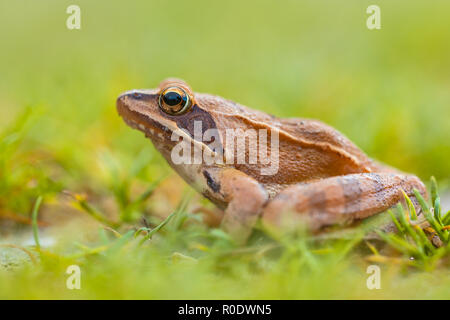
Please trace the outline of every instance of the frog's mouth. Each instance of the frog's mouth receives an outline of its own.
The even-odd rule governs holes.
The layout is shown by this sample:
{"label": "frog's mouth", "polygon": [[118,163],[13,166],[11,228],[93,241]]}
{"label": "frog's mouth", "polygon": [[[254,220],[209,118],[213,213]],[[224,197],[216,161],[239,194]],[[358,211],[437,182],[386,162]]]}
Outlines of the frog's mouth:
{"label": "frog's mouth", "polygon": [[[158,95],[153,93],[144,93],[136,91],[132,91],[130,92],[126,92],[117,99],[116,105],[118,113],[127,125],[144,133],[148,137],[153,138],[168,139],[169,141],[172,134],[175,129],[171,123],[165,119],[152,114],[158,111],[157,107],[152,107],[155,103],[157,101]],[[155,118],[161,120],[159,121],[155,120]]]}

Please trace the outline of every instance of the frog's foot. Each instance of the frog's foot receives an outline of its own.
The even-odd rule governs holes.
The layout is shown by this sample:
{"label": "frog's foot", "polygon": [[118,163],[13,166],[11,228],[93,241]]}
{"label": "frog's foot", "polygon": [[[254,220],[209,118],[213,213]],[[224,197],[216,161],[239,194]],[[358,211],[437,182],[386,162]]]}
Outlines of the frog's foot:
{"label": "frog's foot", "polygon": [[310,229],[314,231],[328,225],[348,223],[356,220],[363,219],[388,209],[403,199],[402,189],[409,196],[418,210],[417,201],[414,196],[413,189],[418,189],[420,193],[426,197],[426,189],[422,182],[415,176],[390,173],[361,173],[332,177],[309,183],[299,184],[291,186],[281,192],[271,201],[267,205],[262,214],[263,222],[266,226],[291,227],[299,223],[307,223]]}

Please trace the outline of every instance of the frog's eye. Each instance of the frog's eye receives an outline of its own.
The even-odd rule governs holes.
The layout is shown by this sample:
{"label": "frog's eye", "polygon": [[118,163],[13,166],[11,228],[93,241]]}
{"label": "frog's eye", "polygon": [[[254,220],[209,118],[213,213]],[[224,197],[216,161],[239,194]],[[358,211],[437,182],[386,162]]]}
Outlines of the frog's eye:
{"label": "frog's eye", "polygon": [[166,113],[170,115],[177,115],[182,114],[189,110],[192,105],[192,100],[189,95],[183,88],[179,87],[168,87],[161,92],[159,99],[159,105],[162,110]]}

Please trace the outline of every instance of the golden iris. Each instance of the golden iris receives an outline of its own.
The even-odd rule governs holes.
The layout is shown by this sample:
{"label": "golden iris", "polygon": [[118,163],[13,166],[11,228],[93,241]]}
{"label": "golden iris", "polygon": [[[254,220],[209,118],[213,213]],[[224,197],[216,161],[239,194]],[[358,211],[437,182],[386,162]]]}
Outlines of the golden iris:
{"label": "golden iris", "polygon": [[180,87],[168,87],[161,92],[159,100],[159,105],[162,110],[166,113],[170,115],[177,115],[185,113],[191,107],[192,103],[191,99],[184,89]]}

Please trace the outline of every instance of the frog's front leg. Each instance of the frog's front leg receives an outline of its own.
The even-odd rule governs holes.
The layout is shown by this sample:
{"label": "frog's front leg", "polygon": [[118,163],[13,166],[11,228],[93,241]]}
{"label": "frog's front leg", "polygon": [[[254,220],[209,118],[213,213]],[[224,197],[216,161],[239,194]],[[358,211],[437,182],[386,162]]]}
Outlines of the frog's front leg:
{"label": "frog's front leg", "polygon": [[294,185],[284,190],[268,203],[263,213],[263,223],[267,226],[292,226],[296,220],[306,221],[310,229],[316,230],[324,226],[343,223],[347,223],[385,211],[403,199],[402,190],[408,195],[418,208],[413,192],[414,188],[418,189],[420,193],[426,196],[426,189],[422,182],[414,176],[391,173],[361,173],[332,177],[308,183]]}
{"label": "frog's front leg", "polygon": [[[227,204],[222,222],[223,229],[228,232],[235,241],[240,244],[244,243],[249,236],[261,212],[264,205],[268,199],[268,195],[266,191],[260,183],[251,177],[240,171],[230,168],[208,171],[207,184],[215,187],[220,194],[223,200]],[[220,185],[214,182],[215,181],[220,181]]]}

